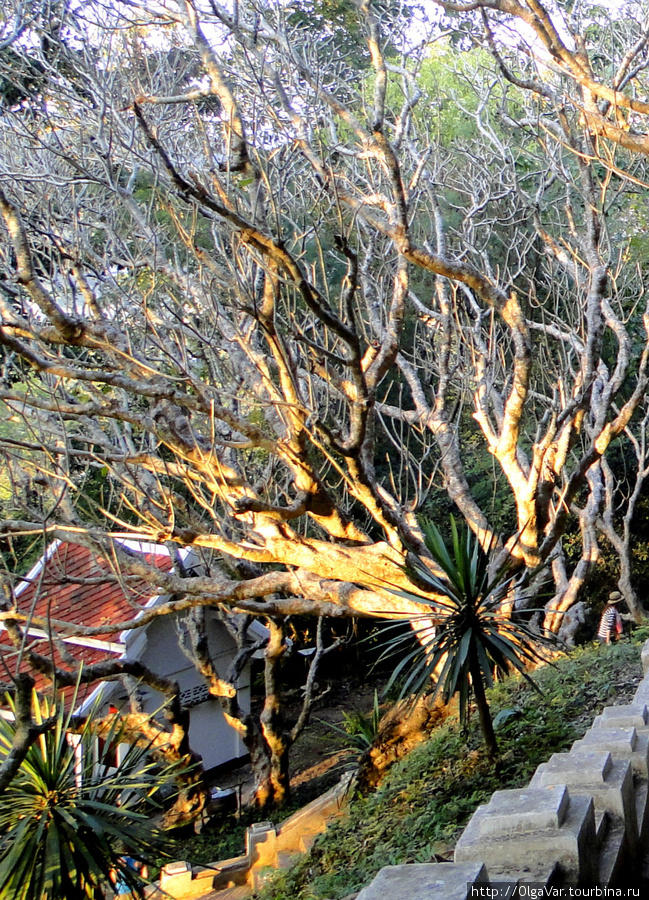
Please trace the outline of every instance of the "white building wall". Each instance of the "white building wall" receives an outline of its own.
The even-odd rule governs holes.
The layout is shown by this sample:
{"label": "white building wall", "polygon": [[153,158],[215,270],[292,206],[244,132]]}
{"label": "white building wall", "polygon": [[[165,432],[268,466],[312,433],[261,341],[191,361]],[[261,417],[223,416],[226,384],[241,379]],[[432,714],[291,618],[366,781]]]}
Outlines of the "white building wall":
{"label": "white building wall", "polygon": [[[245,755],[247,751],[238,734],[226,721],[218,701],[210,698],[190,708],[189,742],[193,751],[202,757],[204,768],[209,769]],[[138,655],[141,661],[159,675],[178,681],[181,692],[203,685],[204,681],[179,647],[177,632],[169,616],[165,616],[151,622],[146,629],[146,644]],[[211,620],[208,625],[209,629],[208,636],[211,653],[218,673],[224,676],[234,656],[235,645],[221,622]],[[240,681],[240,704],[247,712],[250,704],[250,670],[247,666]],[[163,696],[145,688],[143,703],[146,712],[153,713],[163,704]]]}

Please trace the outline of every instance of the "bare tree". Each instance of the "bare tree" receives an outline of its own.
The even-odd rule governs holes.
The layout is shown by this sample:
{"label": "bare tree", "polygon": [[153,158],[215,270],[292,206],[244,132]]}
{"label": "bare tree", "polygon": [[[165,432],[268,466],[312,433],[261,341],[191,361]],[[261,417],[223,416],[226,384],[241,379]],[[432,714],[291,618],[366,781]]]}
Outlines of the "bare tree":
{"label": "bare tree", "polygon": [[[324,695],[318,692],[316,679],[322,659],[341,645],[340,637],[326,644],[323,632],[323,617],[318,618],[314,645],[309,661],[300,710],[294,722],[287,721],[283,699],[282,664],[292,649],[292,642],[286,637],[283,619],[267,618],[269,637],[255,640],[248,634],[251,616],[222,612],[220,618],[237,644],[237,652],[224,678],[220,676],[209,653],[204,607],[191,610],[181,621],[181,646],[204,678],[211,695],[218,699],[228,722],[242,738],[250,756],[255,782],[252,804],[260,809],[284,802],[290,797],[289,752],[306,727],[314,704]],[[264,696],[261,710],[258,715],[251,709],[242,708],[239,697],[238,684],[242,672],[255,653],[264,649]]]}
{"label": "bare tree", "polygon": [[[387,30],[370,0],[357,4],[368,50],[351,64],[325,20],[318,31],[284,4],[169,2],[63,11],[57,22],[37,18],[11,46],[40,64],[43,75],[31,94],[3,110],[0,207],[6,230],[0,285],[5,470],[17,510],[1,524],[5,535],[44,533],[74,539],[101,551],[116,531],[195,547],[240,564],[189,577],[157,571],[122,553],[123,573],[147,579],[158,592],[181,598],[149,610],[140,619],[220,604],[239,615],[415,616],[419,606],[384,587],[418,590],[405,567],[410,550],[426,556],[418,522],[440,488],[484,543],[527,574],[549,559],[555,587],[544,624],[556,632],[598,562],[598,530],[614,535],[615,474],[605,458],[612,441],[631,435],[633,415],[644,403],[649,353],[642,264],[629,259],[630,191],[643,191],[647,137],[639,131],[649,109],[642,99],[647,27],[631,16],[615,21],[614,40],[600,36],[597,56],[583,37],[598,13],[565,22],[536,3],[495,0],[443,5],[466,18],[465,49],[445,55]],[[476,459],[493,461],[495,505],[471,470]],[[581,560],[570,567],[561,540],[574,522],[581,532]],[[433,83],[445,67],[455,69],[452,91]],[[636,617],[642,610],[623,576],[621,585]],[[642,438],[635,437],[639,473],[646,467]],[[617,73],[607,86],[599,73],[613,64]],[[65,623],[33,623],[66,634]]]}
{"label": "bare tree", "polygon": [[[573,433],[576,424],[596,452],[587,456],[588,468],[581,466],[580,477],[587,480],[588,490],[579,498],[569,490],[562,516],[577,515],[582,537],[582,556],[572,573],[567,572],[558,532],[546,528],[541,555],[545,557],[551,540],[556,592],[546,614],[546,626],[558,631],[562,617],[575,602],[599,558],[598,530],[605,536],[620,559],[620,587],[636,620],[643,614],[631,581],[631,534],[633,518],[646,473],[643,417],[637,436],[619,417],[624,407],[613,397],[620,392],[628,400],[630,388],[622,386],[630,373],[643,372],[637,365],[639,328],[647,329],[647,312],[640,324],[645,282],[643,255],[634,259],[632,240],[637,191],[646,187],[646,117],[649,107],[645,101],[648,58],[649,22],[642,4],[628,3],[618,14],[590,4],[578,4],[569,10],[545,9],[540,3],[478,2],[471,4],[439,2],[449,12],[467,14],[472,40],[488,49],[502,78],[525,96],[522,112],[505,111],[504,119],[517,129],[531,130],[551,164],[547,174],[567,187],[562,220],[543,215],[538,201],[545,186],[537,183],[535,201],[529,204],[536,231],[545,251],[564,267],[568,278],[583,285],[585,318],[579,330],[573,327],[580,320],[566,316],[564,307],[555,307],[555,323],[532,321],[530,326],[582,355],[577,380],[572,379],[572,395],[582,409],[566,424]],[[612,422],[622,424],[636,461],[626,500],[605,453]],[[644,398],[636,391],[636,405],[644,405]],[[551,472],[553,483],[563,465]],[[622,535],[613,522],[618,513]]]}

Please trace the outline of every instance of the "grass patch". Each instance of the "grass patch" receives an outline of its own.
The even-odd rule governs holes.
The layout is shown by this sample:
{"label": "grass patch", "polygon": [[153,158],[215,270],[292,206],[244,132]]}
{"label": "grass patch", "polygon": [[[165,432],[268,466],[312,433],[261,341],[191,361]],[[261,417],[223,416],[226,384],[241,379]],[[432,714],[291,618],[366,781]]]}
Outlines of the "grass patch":
{"label": "grass patch", "polygon": [[245,851],[245,836],[247,827],[255,821],[255,817],[243,817],[238,821],[233,818],[226,819],[217,826],[206,829],[200,834],[190,836],[186,838],[177,838],[169,842],[165,849],[173,859],[188,861],[194,866],[207,866],[216,862],[242,855]]}
{"label": "grass patch", "polygon": [[555,752],[563,752],[586,731],[603,706],[629,701],[641,676],[638,642],[647,636],[636,632],[637,637],[612,645],[591,645],[536,671],[533,677],[543,692],[542,697],[520,678],[507,679],[488,693],[494,717],[502,710],[510,711],[497,733],[502,755],[497,764],[490,763],[482,749],[477,721],[472,722],[472,734],[463,736],[455,719],[447,720],[427,741],[394,767],[375,794],[352,800],[348,817],[333,824],[317,841],[312,850],[285,873],[280,873],[261,891],[262,900],[338,900],[368,884],[383,865],[433,861],[447,856],[464,825],[478,805],[487,801],[494,790],[525,786],[538,765]]}

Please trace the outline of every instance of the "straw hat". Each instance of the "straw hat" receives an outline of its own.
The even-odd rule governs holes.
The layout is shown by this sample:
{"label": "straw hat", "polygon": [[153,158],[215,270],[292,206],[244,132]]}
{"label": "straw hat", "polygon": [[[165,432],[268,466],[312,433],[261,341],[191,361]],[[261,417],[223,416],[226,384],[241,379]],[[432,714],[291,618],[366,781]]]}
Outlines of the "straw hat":
{"label": "straw hat", "polygon": [[615,604],[619,603],[623,599],[621,593],[618,591],[614,591],[609,594],[608,603],[611,604]]}

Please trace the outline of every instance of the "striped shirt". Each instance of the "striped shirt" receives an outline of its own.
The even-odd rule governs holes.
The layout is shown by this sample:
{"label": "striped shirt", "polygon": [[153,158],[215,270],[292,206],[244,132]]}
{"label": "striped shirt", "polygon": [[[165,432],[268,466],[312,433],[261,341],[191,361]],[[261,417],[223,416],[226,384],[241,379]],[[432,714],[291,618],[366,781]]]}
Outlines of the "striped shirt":
{"label": "striped shirt", "polygon": [[608,643],[613,635],[621,632],[622,628],[622,619],[616,607],[611,605],[606,607],[601,617],[597,635],[599,639]]}

